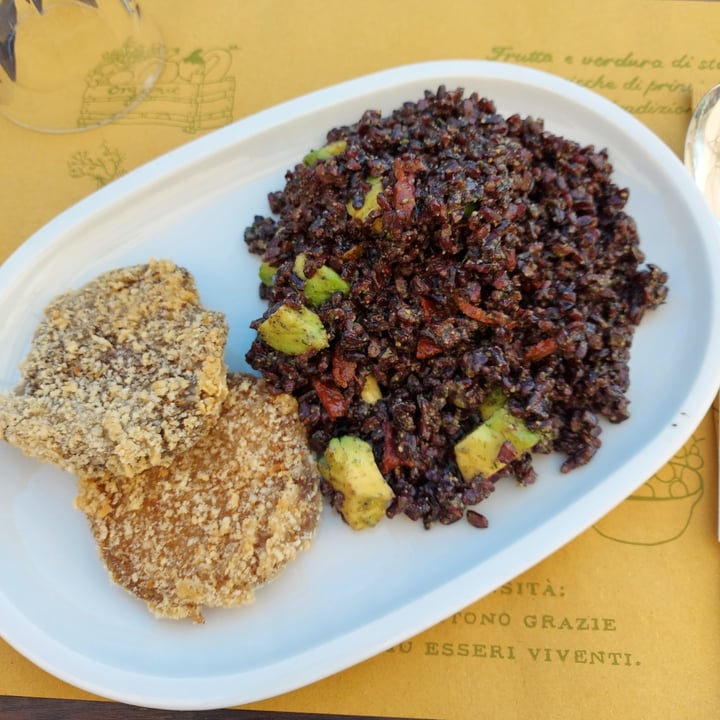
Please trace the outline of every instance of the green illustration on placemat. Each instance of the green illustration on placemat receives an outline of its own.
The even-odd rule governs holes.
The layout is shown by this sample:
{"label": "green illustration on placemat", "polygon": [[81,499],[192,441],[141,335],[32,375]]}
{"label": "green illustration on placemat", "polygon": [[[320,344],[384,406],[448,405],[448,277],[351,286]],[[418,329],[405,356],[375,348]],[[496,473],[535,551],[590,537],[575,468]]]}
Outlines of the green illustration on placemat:
{"label": "green illustration on placemat", "polygon": [[[235,92],[235,77],[229,74],[234,46],[229,48],[195,49],[183,55],[178,49],[167,49],[163,72],[141,103],[118,120],[119,124],[150,124],[175,127],[192,134],[221,127],[232,121]],[[143,64],[156,61],[155,49],[143,47],[129,41],[119,49],[105,54],[100,64],[89,73],[78,122],[80,126],[95,124],[99,117],[112,115],[114,106],[126,97],[126,93],[133,92],[132,77]]]}
{"label": "green illustration on placemat", "polygon": [[682,450],[656,474],[614,510],[593,526],[596,531],[604,537],[621,543],[650,546],[670,542],[680,537],[688,527],[694,510],[704,493],[702,470],[704,462],[699,445],[700,440],[694,436]]}
{"label": "green illustration on placemat", "polygon": [[104,141],[98,152],[93,154],[86,150],[77,151],[72,155],[67,164],[69,174],[73,179],[89,178],[93,180],[98,189],[125,173],[123,166],[124,155],[116,148],[112,148]]}

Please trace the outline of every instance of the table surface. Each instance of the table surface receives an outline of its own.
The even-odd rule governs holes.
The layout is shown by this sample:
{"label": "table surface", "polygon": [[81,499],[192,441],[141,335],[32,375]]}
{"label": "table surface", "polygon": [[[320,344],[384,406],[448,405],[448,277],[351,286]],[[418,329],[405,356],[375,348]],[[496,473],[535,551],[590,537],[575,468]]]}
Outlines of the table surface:
{"label": "table surface", "polygon": [[[621,535],[630,525],[630,501],[546,560],[477,603],[396,648],[306,688],[239,709],[179,713],[130,707],[97,698],[48,675],[0,640],[0,716],[3,720],[144,718],[154,720],[176,717],[216,719],[373,716],[464,720],[483,712],[496,718],[601,716],[631,718],[720,718],[720,548],[717,543],[717,451],[714,413],[710,412],[670,468],[697,482],[700,492],[680,536],[642,544]],[[386,68],[427,60],[465,58],[511,62],[557,74],[592,89],[628,109],[680,155],[692,106],[702,92],[720,80],[719,2],[687,0],[615,0],[570,6],[563,0],[533,0],[485,5],[474,1],[369,0],[353,5],[327,0],[217,0],[144,0],[143,11],[161,27],[168,50],[168,70],[155,102],[201,89],[219,89],[150,124],[128,120],[83,133],[53,136],[23,130],[0,118],[0,173],[1,261],[45,223],[77,201],[152,158],[239,118],[319,88]],[[665,521],[659,516],[642,518],[648,528],[661,529]]]}
{"label": "table surface", "polygon": [[110,702],[71,700],[9,696],[0,696],[0,716],[5,720],[77,720],[81,718],[96,720],[170,720],[181,717],[187,720],[293,720],[300,717],[310,720],[341,720],[355,716],[337,714],[228,709],[178,712],[134,707]]}

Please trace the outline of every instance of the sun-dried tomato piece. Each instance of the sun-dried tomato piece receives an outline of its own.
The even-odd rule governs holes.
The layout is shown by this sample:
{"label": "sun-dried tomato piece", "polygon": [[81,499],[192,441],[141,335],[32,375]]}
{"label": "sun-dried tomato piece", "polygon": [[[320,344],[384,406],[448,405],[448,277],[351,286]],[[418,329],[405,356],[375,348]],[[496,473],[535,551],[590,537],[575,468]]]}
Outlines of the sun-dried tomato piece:
{"label": "sun-dried tomato piece", "polygon": [[546,338],[536,343],[527,350],[523,358],[528,362],[536,362],[556,352],[558,348],[558,344],[555,338]]}
{"label": "sun-dried tomato piece", "polygon": [[348,403],[341,391],[335,387],[328,386],[316,378],[312,378],[312,384],[323,408],[331,419],[335,420],[346,415],[348,410]]}
{"label": "sun-dried tomato piece", "polygon": [[416,355],[417,359],[426,359],[440,354],[442,350],[437,344],[427,337],[421,336],[418,340],[417,344]]}
{"label": "sun-dried tomato piece", "polygon": [[346,388],[354,377],[357,366],[357,362],[346,358],[340,353],[336,347],[336,351],[333,355],[332,364],[332,372],[333,378],[338,386],[342,388]]}

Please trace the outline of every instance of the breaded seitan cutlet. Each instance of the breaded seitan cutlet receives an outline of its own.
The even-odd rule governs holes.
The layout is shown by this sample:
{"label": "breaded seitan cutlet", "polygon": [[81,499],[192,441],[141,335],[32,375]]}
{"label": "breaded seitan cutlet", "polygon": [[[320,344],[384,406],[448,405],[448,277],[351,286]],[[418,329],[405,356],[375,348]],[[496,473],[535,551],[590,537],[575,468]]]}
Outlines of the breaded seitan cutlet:
{"label": "breaded seitan cutlet", "polygon": [[297,403],[290,395],[272,393],[260,378],[232,372],[228,377],[229,393],[214,429],[168,468],[152,468],[133,478],[121,477],[81,478],[76,506],[87,515],[102,558],[114,581],[144,601],[157,617],[192,619],[203,623],[202,607],[231,607],[253,601],[256,589],[270,580],[312,540],[320,517],[322,503],[316,462],[307,445],[305,430],[297,415]]}
{"label": "breaded seitan cutlet", "polygon": [[152,466],[168,466],[176,455],[193,446],[215,424],[227,392],[224,353],[228,331],[224,314],[203,308],[191,273],[166,259],[105,272],[79,289],[62,293],[49,304],[34,335],[28,355],[21,366],[21,381],[11,393],[0,397],[0,437],[31,456],[79,475],[111,475],[133,476]]}

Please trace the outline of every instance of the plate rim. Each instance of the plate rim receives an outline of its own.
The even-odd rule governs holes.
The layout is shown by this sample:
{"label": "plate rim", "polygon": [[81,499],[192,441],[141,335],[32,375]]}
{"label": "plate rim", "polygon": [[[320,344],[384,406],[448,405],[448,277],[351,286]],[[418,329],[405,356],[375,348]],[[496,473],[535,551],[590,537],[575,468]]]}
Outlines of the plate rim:
{"label": "plate rim", "polygon": [[[133,673],[113,667],[78,653],[38,630],[5,596],[0,587],[0,607],[4,626],[13,626],[11,633],[0,627],[0,633],[7,643],[41,668],[79,688],[120,702],[171,710],[209,709],[254,702],[302,687],[373,656],[428,627],[491,592],[473,596],[467,585],[467,577],[476,575],[481,567],[502,565],[528,541],[527,534],[503,550],[462,574],[463,592],[457,593],[458,582],[447,583],[344,635],[341,643],[338,637],[272,664],[274,680],[269,683],[256,682],[267,675],[267,667],[214,677],[164,677]],[[389,68],[331,85],[266,108],[178,147],[142,165],[69,207],[34,233],[0,265],[0,304],[5,293],[11,291],[15,274],[43,249],[50,248],[66,232],[122,199],[162,181],[168,174],[278,123],[299,118],[335,104],[366,97],[399,84],[418,80],[435,86],[445,78],[476,80],[486,77],[521,84],[533,83],[539,89],[570,98],[605,116],[614,125],[622,125],[649,152],[660,156],[663,162],[686,173],[681,161],[659,137],[627,111],[595,92],[543,70],[499,62],[468,59],[448,59],[408,64]],[[715,368],[706,362],[697,376],[677,427],[667,434],[673,440],[668,445],[663,465],[682,445],[704,417],[720,387],[720,361]],[[688,175],[684,199],[706,232],[715,234],[720,245],[720,233],[698,190],[695,194]],[[570,536],[554,537],[546,522],[529,534],[552,538],[553,553],[589,527],[583,526]],[[712,332],[706,343],[715,357],[720,356],[719,302],[712,305]],[[395,616],[408,613],[424,615],[411,624],[401,623],[403,631],[387,632]],[[103,676],[102,668],[109,667],[115,679],[121,676],[127,681],[123,690]],[[362,635],[364,650],[348,655],[346,645]],[[587,504],[587,496],[563,508],[561,515],[572,514],[574,504]],[[518,574],[511,562],[512,572],[494,573],[507,581]],[[607,512],[618,503],[604,501],[598,497],[599,506]],[[442,612],[426,613],[425,609],[436,604],[441,599]],[[716,272],[720,277],[720,253],[712,255]],[[640,458],[634,457],[623,468],[630,471]],[[318,647],[327,651],[322,662],[317,662]],[[252,693],[243,692],[243,683],[255,686]],[[604,484],[590,492],[601,497]],[[282,669],[290,663],[294,672],[285,674]],[[86,670],[95,670],[89,680]],[[541,561],[543,555],[525,567]],[[707,387],[707,395],[697,392]]]}

